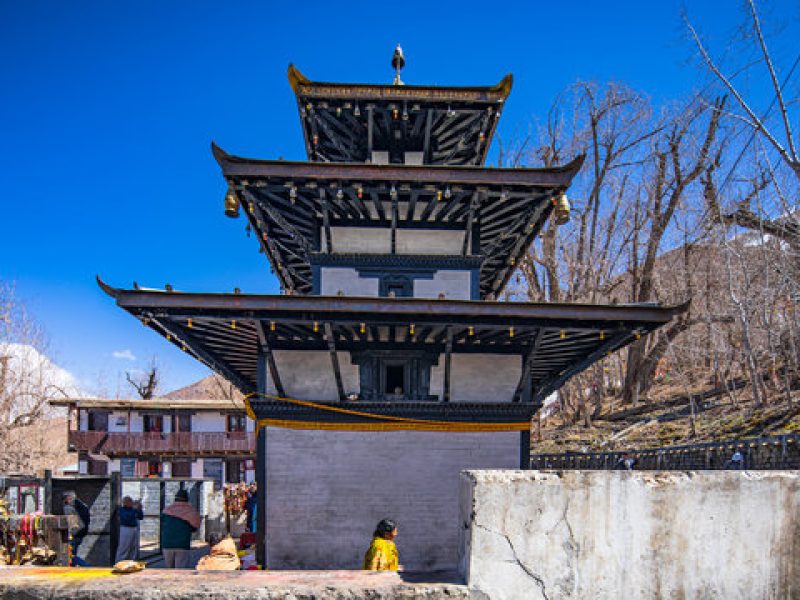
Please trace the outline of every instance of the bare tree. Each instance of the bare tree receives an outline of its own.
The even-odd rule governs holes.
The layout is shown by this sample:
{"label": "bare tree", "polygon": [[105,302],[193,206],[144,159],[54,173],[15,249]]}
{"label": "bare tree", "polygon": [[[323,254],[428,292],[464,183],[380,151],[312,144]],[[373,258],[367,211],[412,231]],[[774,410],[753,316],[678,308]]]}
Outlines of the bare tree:
{"label": "bare tree", "polygon": [[157,392],[160,382],[160,368],[155,357],[153,357],[146,371],[142,373],[138,373],[126,372],[126,378],[128,382],[136,391],[142,400],[148,400],[154,398]]}
{"label": "bare tree", "polygon": [[[55,416],[49,405],[50,400],[76,394],[67,374],[54,365],[46,356],[46,342],[43,330],[29,314],[24,304],[18,298],[12,285],[0,281],[0,472],[4,473],[37,470],[44,460],[51,459],[53,449],[46,442],[54,437],[45,425],[47,420]],[[63,445],[57,454],[63,456]]]}

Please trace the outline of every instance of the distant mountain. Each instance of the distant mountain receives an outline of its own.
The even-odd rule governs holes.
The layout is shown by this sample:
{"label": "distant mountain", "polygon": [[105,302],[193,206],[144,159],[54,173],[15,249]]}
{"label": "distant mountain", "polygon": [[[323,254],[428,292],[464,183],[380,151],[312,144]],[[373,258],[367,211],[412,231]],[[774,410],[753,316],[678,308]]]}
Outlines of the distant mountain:
{"label": "distant mountain", "polygon": [[164,395],[162,398],[178,400],[232,400],[238,403],[243,403],[243,396],[241,392],[220,375],[213,374],[187,386],[175,390]]}

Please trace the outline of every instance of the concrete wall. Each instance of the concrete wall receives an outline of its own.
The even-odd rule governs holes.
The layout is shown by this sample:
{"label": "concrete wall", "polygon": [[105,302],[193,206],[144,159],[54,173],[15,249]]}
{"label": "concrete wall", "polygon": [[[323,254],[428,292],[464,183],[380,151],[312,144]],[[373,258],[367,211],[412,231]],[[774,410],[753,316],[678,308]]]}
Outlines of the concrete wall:
{"label": "concrete wall", "polygon": [[458,509],[459,471],[468,468],[516,468],[519,464],[519,432],[477,433],[304,431],[267,428],[267,564],[270,569],[360,569],[374,526],[383,518],[394,518],[398,523],[400,533],[397,541],[401,563],[409,570],[452,569],[456,568],[459,530]]}
{"label": "concrete wall", "polygon": [[638,472],[606,471],[474,471],[462,474],[461,519],[462,542],[460,568],[472,590],[472,597],[496,600],[589,598],[600,599],[632,598],[643,599],[679,598],[734,599],[800,598],[800,475],[795,471]]}
{"label": "concrete wall", "polygon": [[[331,359],[329,352],[292,351],[278,350],[273,353],[285,392],[290,397],[303,400],[334,401],[338,399],[338,394]],[[345,393],[357,392],[360,388],[358,372],[358,367],[352,364],[349,352],[338,352],[338,359]],[[269,376],[267,390],[271,395],[276,393],[273,381]]]}

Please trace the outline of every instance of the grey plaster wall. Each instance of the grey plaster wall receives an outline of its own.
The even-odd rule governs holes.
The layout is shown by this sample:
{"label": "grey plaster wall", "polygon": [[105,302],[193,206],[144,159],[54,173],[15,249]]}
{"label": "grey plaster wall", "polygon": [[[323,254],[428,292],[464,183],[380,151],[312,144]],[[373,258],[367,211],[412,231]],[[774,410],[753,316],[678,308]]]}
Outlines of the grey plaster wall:
{"label": "grey plaster wall", "polygon": [[486,433],[301,431],[267,428],[267,564],[269,569],[359,569],[376,523],[383,518],[394,518],[398,523],[400,534],[397,540],[401,563],[409,570],[455,569],[457,562],[459,527],[458,507],[459,471],[469,468],[516,468],[519,463],[520,435],[516,432]]}
{"label": "grey plaster wall", "polygon": [[440,270],[435,273],[432,279],[416,279],[414,283],[413,296],[419,298],[438,298],[440,294],[444,294],[446,299],[469,300],[471,297],[471,272],[467,271],[451,270]]}
{"label": "grey plaster wall", "polygon": [[[290,398],[315,401],[333,401],[338,399],[336,384],[330,353],[326,351],[317,352],[285,350],[275,350],[274,355],[280,377],[286,393]],[[359,391],[359,382],[358,367],[352,364],[349,352],[338,352],[338,358],[343,385],[346,394]],[[269,376],[267,384],[268,393],[276,394],[274,383]]]}
{"label": "grey plaster wall", "polygon": [[361,277],[356,269],[345,267],[322,267],[320,270],[320,279],[321,295],[326,296],[338,296],[340,291],[345,295],[350,296],[358,296],[375,297],[379,296],[379,279],[376,277]]}
{"label": "grey plaster wall", "polygon": [[[520,356],[514,355],[470,354],[452,354],[451,359],[451,392],[452,402],[507,402],[511,400],[522,370],[522,361]],[[442,397],[444,383],[444,357],[440,355],[438,365],[431,369],[431,393]]]}
{"label": "grey plaster wall", "polygon": [[614,471],[471,471],[461,475],[461,568],[475,597],[495,600],[546,599],[688,598],[756,600],[800,597],[800,480],[797,471],[630,472]]}

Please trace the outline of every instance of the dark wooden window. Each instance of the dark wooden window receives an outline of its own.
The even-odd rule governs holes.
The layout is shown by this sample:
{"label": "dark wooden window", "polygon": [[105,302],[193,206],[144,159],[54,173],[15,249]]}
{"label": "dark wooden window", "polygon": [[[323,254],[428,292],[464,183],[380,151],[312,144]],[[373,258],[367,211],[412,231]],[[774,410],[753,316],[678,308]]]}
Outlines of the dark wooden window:
{"label": "dark wooden window", "polygon": [[420,352],[394,351],[352,352],[353,363],[359,366],[360,395],[362,399],[370,401],[395,401],[402,400],[425,401],[437,399],[429,394],[431,367],[437,363],[437,355]]}
{"label": "dark wooden window", "polygon": [[108,412],[102,411],[88,411],[87,426],[88,431],[108,431]]}
{"label": "dark wooden window", "polygon": [[413,281],[410,277],[398,275],[388,275],[381,278],[379,292],[381,297],[413,297]]}
{"label": "dark wooden window", "polygon": [[172,478],[191,478],[191,466],[192,464],[190,460],[177,460],[172,462]]}
{"label": "dark wooden window", "polygon": [[175,432],[191,432],[191,414],[179,414],[177,415],[172,415],[171,419],[172,431]]}
{"label": "dark wooden window", "polygon": [[406,363],[386,363],[384,366],[385,371],[384,384],[384,394],[403,395],[406,388],[405,376],[406,370]]}
{"label": "dark wooden window", "polygon": [[163,432],[163,417],[160,415],[143,415],[143,428],[144,432],[149,433],[159,433]]}
{"label": "dark wooden window", "polygon": [[226,483],[239,483],[245,481],[245,461],[240,459],[231,459],[226,460],[225,469],[225,477]]}
{"label": "dark wooden window", "polygon": [[227,431],[230,433],[242,433],[246,431],[246,415],[234,415],[232,414],[227,416]]}
{"label": "dark wooden window", "polygon": [[203,458],[203,477],[211,479],[214,481],[215,490],[221,489],[222,481],[223,462],[221,458]]}
{"label": "dark wooden window", "polygon": [[162,466],[160,462],[151,460],[152,461],[148,461],[148,466],[147,464],[148,469],[147,474],[148,477],[161,477],[162,473]]}

